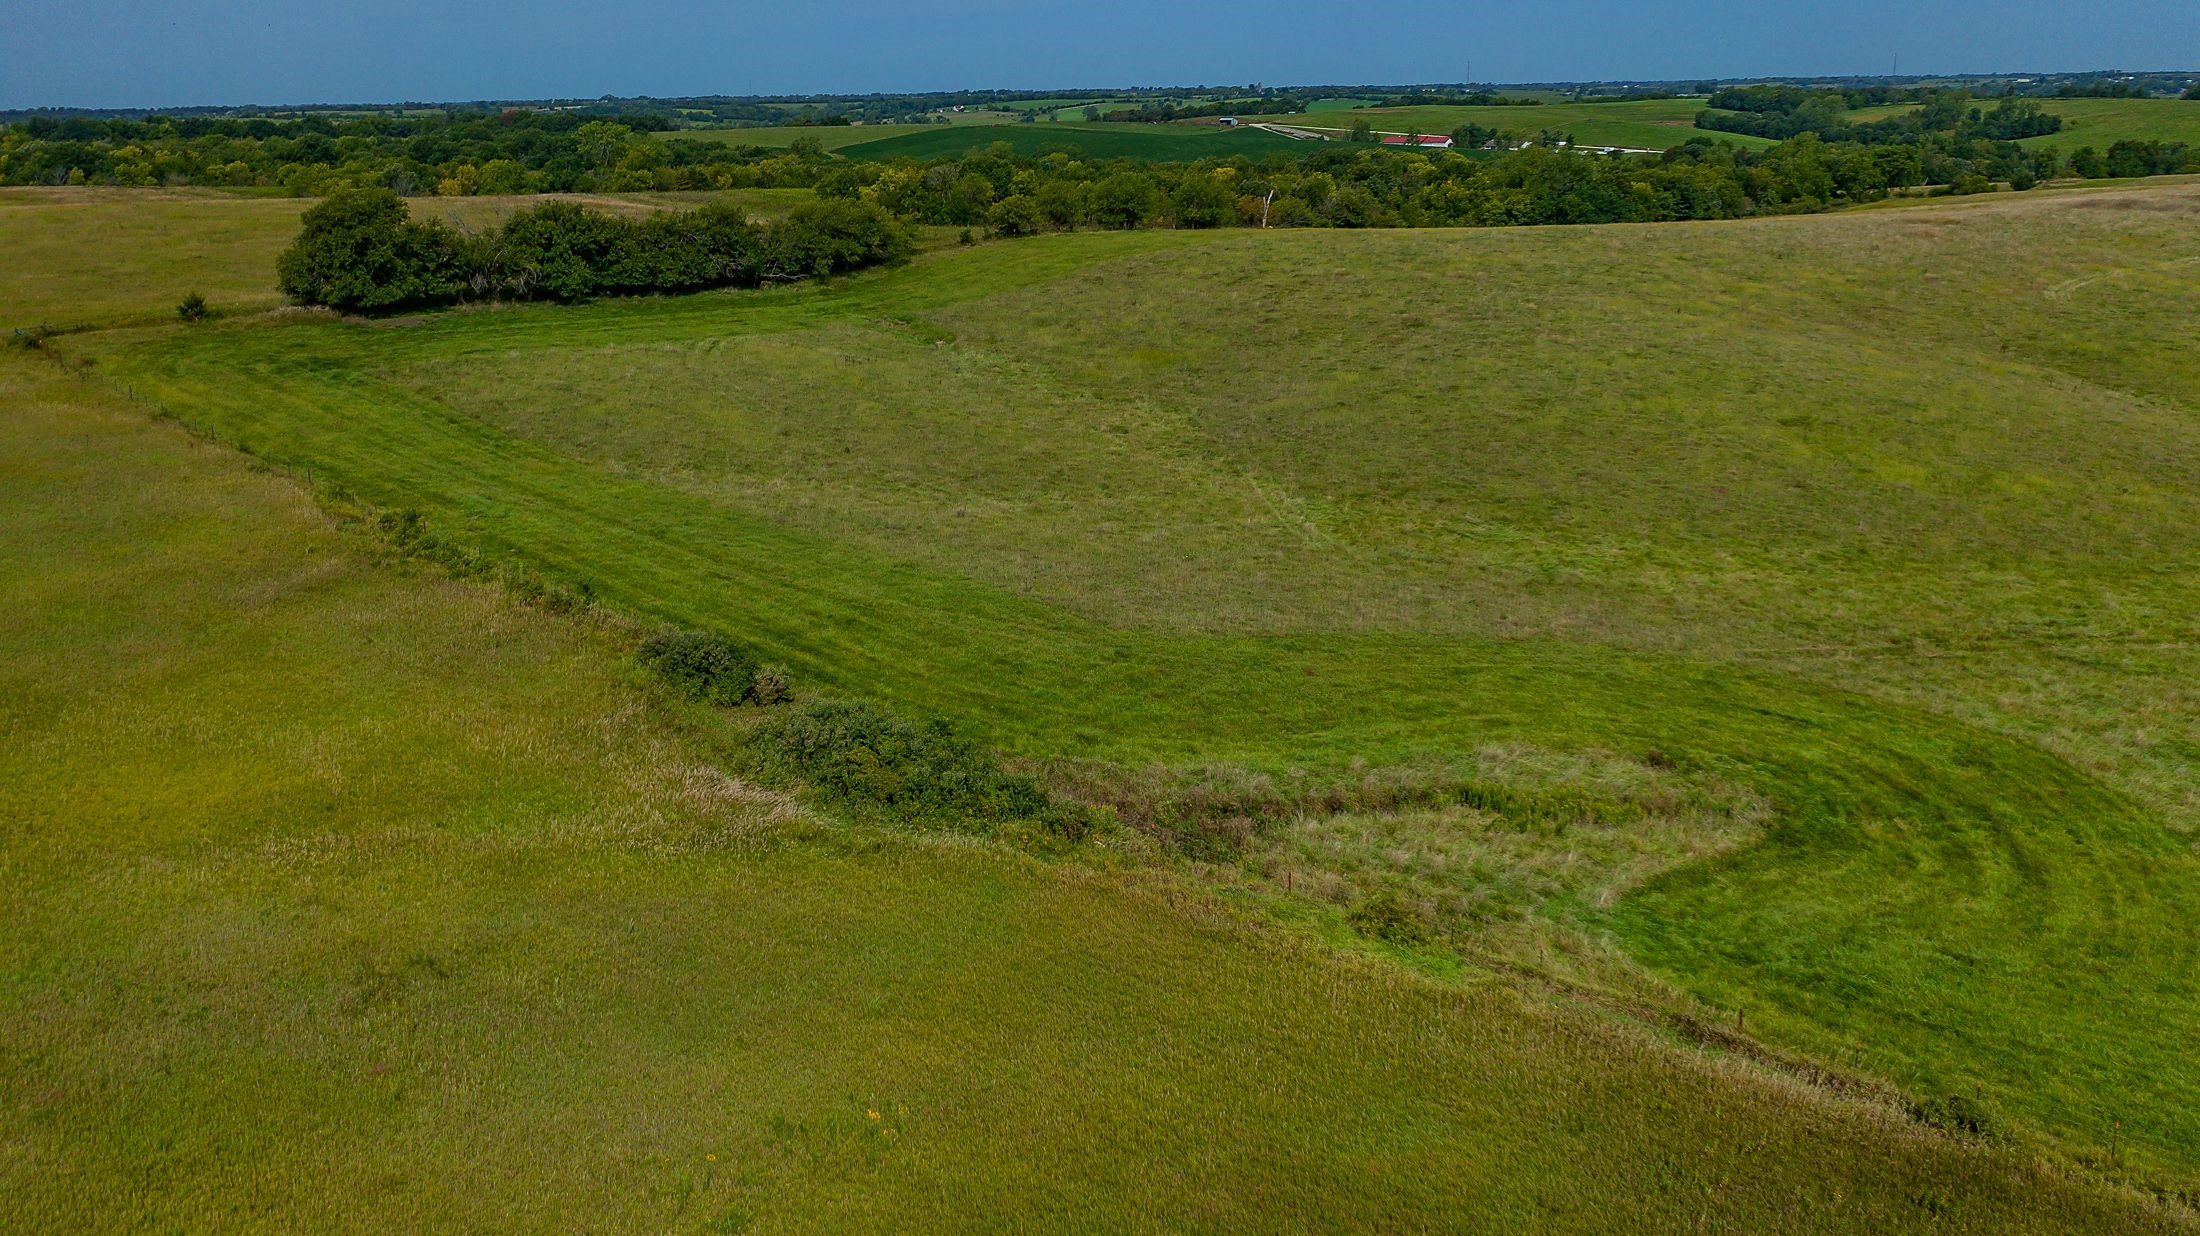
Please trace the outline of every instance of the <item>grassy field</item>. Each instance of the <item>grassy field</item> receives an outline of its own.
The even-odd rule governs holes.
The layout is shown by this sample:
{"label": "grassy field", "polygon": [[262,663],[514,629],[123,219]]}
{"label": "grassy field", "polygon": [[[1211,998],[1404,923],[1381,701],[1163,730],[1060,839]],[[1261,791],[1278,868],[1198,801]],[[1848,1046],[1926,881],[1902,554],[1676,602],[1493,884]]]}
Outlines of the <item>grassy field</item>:
{"label": "grassy field", "polygon": [[210,191],[162,191],[0,188],[0,250],[10,254],[4,316],[0,331],[21,327],[110,323],[125,316],[169,313],[184,295],[196,289],[217,305],[232,309],[267,309],[283,303],[271,275],[276,257],[295,232],[297,216],[311,203],[300,199],[246,197]]}
{"label": "grassy field", "polygon": [[[1557,103],[1529,106],[1436,106],[1327,112],[1304,118],[1306,127],[1347,130],[1355,120],[1365,119],[1378,131],[1446,134],[1469,122],[1531,138],[1546,130],[1572,134],[1579,144],[1664,150],[1705,132],[1693,128],[1695,115],[1704,108],[1702,99],[1685,98],[1596,104]],[[1710,133],[1717,140],[1730,140],[1741,146],[1759,148],[1776,144],[1769,140],[1736,134]]]}
{"label": "grassy field", "polygon": [[[499,592],[426,574],[324,517],[287,477],[149,418],[95,378],[13,349],[0,365],[0,821],[0,1226],[12,1231],[391,1229],[830,1231],[864,1228],[1270,1230],[2176,1231],[2184,1221],[2117,1193],[1755,1069],[1668,1045],[1575,1003],[1524,999],[1502,985],[1438,986],[1392,966],[1342,960],[1197,906],[1180,887],[1046,867],[991,850],[839,829],[709,767],[709,721],[651,693],[628,666],[619,629],[521,608]],[[92,210],[42,217],[88,246],[72,270],[87,294],[104,289],[116,264],[169,262],[159,242],[117,251]],[[351,335],[350,328],[251,324],[225,337]],[[941,261],[921,279],[936,299],[964,264]],[[190,198],[182,213],[251,210],[239,199]],[[200,220],[242,264],[258,245]],[[0,305],[24,312],[11,271]]]}
{"label": "grassy field", "polygon": [[851,158],[888,159],[903,157],[922,159],[953,157],[983,149],[996,141],[1007,143],[1020,154],[1039,154],[1058,149],[1074,149],[1094,159],[1128,158],[1155,161],[1183,161],[1241,155],[1254,158],[1303,145],[1275,134],[1248,128],[1227,130],[1212,126],[1117,123],[1035,123],[993,127],[973,126],[909,128],[894,136],[844,147],[839,152]]}
{"label": "grassy field", "polygon": [[2064,126],[2056,133],[2023,141],[2024,146],[2045,146],[2066,151],[2089,145],[2103,152],[2118,139],[2151,140],[2182,143],[2190,147],[2200,147],[2200,101],[2175,99],[2042,99],[2042,109],[2064,117]]}
{"label": "grassy field", "polygon": [[[219,311],[261,311],[283,303],[271,277],[277,255],[295,233],[297,217],[313,203],[308,199],[248,196],[214,190],[66,189],[0,188],[0,248],[14,257],[5,299],[0,301],[0,332],[36,326],[67,328],[169,318],[184,295],[197,290]],[[693,206],[710,201],[734,201],[761,218],[777,217],[812,195],[808,190],[737,190],[724,192],[409,198],[413,213],[467,227],[490,223],[545,200],[566,199],[621,214]]]}
{"label": "grassy field", "polygon": [[[636,613],[736,632],[813,680],[963,722],[1014,752],[1143,767],[1227,763],[1261,774],[1475,762],[1508,745],[1673,765],[1769,803],[1761,840],[1633,885],[1588,876],[1573,886],[1618,896],[1536,901],[1576,939],[1619,950],[1775,1043],[1981,1109],[2015,1136],[2114,1172],[2184,1184],[2200,1172],[2200,1080],[2188,1062],[2200,977],[2182,921],[2200,907],[2200,712],[2193,695],[2194,420],[2195,190],[2173,186],[1727,225],[1442,233],[1068,236],[933,255],[902,271],[778,293],[454,314],[400,327],[255,323],[72,340],[64,347],[207,431],[572,581]],[[1470,957],[1482,938],[1467,920],[1446,923]]]}

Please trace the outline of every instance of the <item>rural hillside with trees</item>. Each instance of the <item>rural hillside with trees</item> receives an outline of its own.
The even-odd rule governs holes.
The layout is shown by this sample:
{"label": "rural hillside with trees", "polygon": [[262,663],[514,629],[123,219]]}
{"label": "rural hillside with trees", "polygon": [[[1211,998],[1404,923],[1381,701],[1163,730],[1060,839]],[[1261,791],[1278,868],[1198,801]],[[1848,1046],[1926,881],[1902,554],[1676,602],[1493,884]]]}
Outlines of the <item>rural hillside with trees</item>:
{"label": "rural hillside with trees", "polygon": [[[1428,49],[1496,37],[1446,9],[1377,32],[1393,81],[799,92],[864,63],[1015,55],[992,81],[1106,81],[1107,29],[1150,21],[1222,48],[1203,9],[940,13],[872,22],[655,4],[577,33],[536,12],[413,13],[402,0],[363,32],[344,11],[295,9],[254,26],[199,4],[105,24],[40,9],[0,55],[0,574],[0,1231],[2200,1233],[2200,135],[2200,70],[1483,82]],[[427,59],[377,40],[437,30],[467,59],[456,95],[575,89],[552,65],[693,91],[737,77],[756,94],[405,100]],[[1720,72],[1698,30],[1617,50],[1573,36],[1535,40],[1582,74]],[[246,107],[211,100],[348,91],[365,65],[384,101]],[[1350,48],[1335,22],[1260,30],[1326,64]],[[2036,17],[1985,15],[2046,60],[2080,37]],[[1839,10],[1810,28],[1877,41],[1893,16]],[[2089,11],[2084,23],[2143,51],[2130,23]],[[119,107],[179,79],[179,107]]]}

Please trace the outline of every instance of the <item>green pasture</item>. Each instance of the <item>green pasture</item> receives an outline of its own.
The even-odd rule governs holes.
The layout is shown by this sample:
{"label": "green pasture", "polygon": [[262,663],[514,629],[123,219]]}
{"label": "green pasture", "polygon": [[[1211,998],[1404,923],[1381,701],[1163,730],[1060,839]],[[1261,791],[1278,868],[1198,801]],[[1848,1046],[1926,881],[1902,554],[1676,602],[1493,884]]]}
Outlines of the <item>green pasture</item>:
{"label": "green pasture", "polygon": [[[2020,776],[2050,800],[2009,809],[2006,837],[2068,861],[2039,814],[2099,804],[2092,877],[2151,827],[2037,751],[1917,712],[1699,663],[1670,681],[1671,659],[1459,641],[1167,636],[864,547],[828,541],[617,460],[632,447],[560,448],[452,410],[493,404],[474,386],[438,407],[407,393],[430,367],[528,353],[571,374],[735,342],[881,346],[954,314],[969,343],[924,342],[952,365],[990,365],[982,338],[1015,296],[1189,257],[1290,270],[1313,250],[1184,246],[1175,236],[1091,237],[930,257],[915,269],[829,288],[362,325],[245,317],[263,239],[289,225],[245,198],[155,198],[200,245],[175,253],[153,233],[115,232],[99,200],[21,220],[63,265],[0,275],[0,318],[16,319],[71,288],[100,303],[70,317],[150,321],[170,296],[139,268],[229,290],[230,320],[0,354],[0,879],[0,1226],[10,1231],[586,1230],[1608,1230],[2173,1232],[2186,1222],[2131,1195],[1737,1061],[1667,1044],[1591,1006],[1487,981],[1447,986],[1246,924],[1166,873],[1120,873],[836,826],[712,767],[714,720],[658,694],[631,668],[619,624],[548,614],[391,557],[371,534],[330,520],[273,460],[313,461],[311,483],[420,504],[443,526],[561,570],[624,559],[601,583],[619,604],[727,619],[789,599],[782,649],[811,648],[810,679],[932,700],[1030,744],[1078,712],[1093,733],[1044,739],[1061,747],[1180,746],[1215,728],[1166,676],[1208,648],[1247,673],[1243,704],[1336,730],[1245,734],[1246,752],[1413,747],[1412,735],[1363,745],[1393,644],[1407,673],[1487,671],[1424,708],[1447,734],[1478,730],[1457,706],[1480,695],[1498,733],[1538,689],[1577,680],[1593,697],[1535,705],[1597,723],[1766,735],[1770,762],[1815,721],[1847,747],[1799,795],[1904,797],[1930,745],[1960,734],[1981,771],[1944,792],[1952,808]],[[926,647],[926,634],[1009,638],[1000,669],[1066,640],[1040,672],[1101,671],[1058,706],[969,680],[983,649]],[[156,394],[260,459],[152,419]],[[1144,451],[1152,428],[1107,418],[1092,427]],[[1960,887],[1948,874],[1903,872],[1895,894]],[[140,397],[62,362],[98,354]],[[225,350],[237,360],[223,395],[197,387]],[[1713,712],[1661,722],[1630,713],[1666,701]],[[939,467],[994,469],[950,440]],[[1045,397],[1093,379],[1062,369]]]}
{"label": "green pasture", "polygon": [[2042,109],[2064,117],[2064,126],[2056,133],[2023,141],[2023,145],[2040,145],[2066,151],[2089,145],[2102,152],[2118,140],[2149,140],[2180,143],[2200,149],[2200,101],[2176,99],[2042,99]]}
{"label": "green pasture", "polygon": [[[1547,129],[1572,134],[1578,143],[1664,150],[1709,131],[1694,129],[1694,118],[1703,108],[1703,100],[1685,98],[1596,104],[1558,103],[1524,106],[1430,106],[1388,109],[1376,108],[1318,114],[1287,122],[1318,129],[1328,125],[1343,136],[1354,122],[1364,119],[1378,131],[1447,134],[1468,122],[1533,139]],[[1769,140],[1734,134],[1709,133],[1715,140],[1731,140],[1738,145],[1759,148],[1776,144]]]}
{"label": "green pasture", "polygon": [[2184,920],[2200,906],[2193,560],[2200,374],[2190,359],[2200,194],[2168,187],[1662,229],[1060,236],[931,255],[903,270],[776,292],[458,313],[400,325],[253,322],[65,340],[61,350],[215,437],[576,584],[639,616],[726,630],[815,682],[962,723],[1013,752],[1149,766],[1225,762],[1272,773],[1464,759],[1506,743],[1668,762],[1764,796],[1772,812],[1758,842],[1656,876],[1612,904],[1565,906],[1567,921],[1775,1043],[1977,1112],[2004,1135],[2111,1173],[2184,1186],[2200,1169],[2200,1075],[2188,1063],[2200,978]]}

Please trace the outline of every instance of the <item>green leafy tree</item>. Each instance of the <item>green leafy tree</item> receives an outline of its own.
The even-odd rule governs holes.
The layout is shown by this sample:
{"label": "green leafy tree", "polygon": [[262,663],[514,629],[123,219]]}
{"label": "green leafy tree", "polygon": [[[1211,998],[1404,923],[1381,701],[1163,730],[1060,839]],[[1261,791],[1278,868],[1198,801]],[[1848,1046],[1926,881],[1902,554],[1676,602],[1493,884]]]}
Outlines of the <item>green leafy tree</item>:
{"label": "green leafy tree", "polygon": [[913,244],[905,227],[872,202],[821,201],[799,205],[770,230],[769,241],[774,253],[765,275],[772,278],[804,278],[830,275],[867,266],[899,263],[909,257]]}
{"label": "green leafy tree", "polygon": [[1171,207],[1177,226],[1187,228],[1209,228],[1223,226],[1234,221],[1237,215],[1237,195],[1231,185],[1215,175],[1194,172],[1184,177],[1171,196]]}
{"label": "green leafy tree", "polygon": [[278,257],[277,273],[280,290],[298,302],[356,311],[376,311],[457,298],[466,283],[460,238],[444,223],[414,221],[399,196],[385,188],[341,190],[303,214],[301,236]]}
{"label": "green leafy tree", "polygon": [[1087,186],[1081,182],[1063,179],[1050,179],[1040,185],[1033,197],[1036,204],[1048,223],[1062,231],[1073,230],[1088,218],[1089,204]]}
{"label": "green leafy tree", "polygon": [[1022,194],[1013,194],[994,203],[988,215],[988,222],[995,234],[1007,237],[1026,236],[1039,231],[1044,221],[1044,215],[1033,197]]}
{"label": "green leafy tree", "polygon": [[1150,178],[1137,172],[1120,172],[1099,181],[1092,187],[1090,213],[1093,220],[1101,226],[1116,229],[1134,229],[1160,213],[1160,195]]}
{"label": "green leafy tree", "polygon": [[625,155],[633,132],[627,126],[609,121],[591,121],[578,127],[573,134],[573,143],[578,153],[596,168],[607,170],[618,165]]}

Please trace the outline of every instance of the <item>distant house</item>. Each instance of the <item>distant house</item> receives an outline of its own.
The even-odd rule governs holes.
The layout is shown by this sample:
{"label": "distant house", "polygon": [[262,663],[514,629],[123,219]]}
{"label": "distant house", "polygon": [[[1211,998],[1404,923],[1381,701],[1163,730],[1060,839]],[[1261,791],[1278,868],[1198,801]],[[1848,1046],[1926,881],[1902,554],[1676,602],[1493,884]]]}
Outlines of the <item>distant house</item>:
{"label": "distant house", "polygon": [[1235,127],[1239,123],[1237,117],[1227,116],[1223,116],[1218,119],[1218,124],[1222,127]]}
{"label": "distant house", "polygon": [[1454,145],[1452,137],[1444,135],[1408,134],[1384,135],[1381,139],[1383,145],[1423,149],[1449,149]]}

